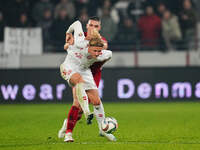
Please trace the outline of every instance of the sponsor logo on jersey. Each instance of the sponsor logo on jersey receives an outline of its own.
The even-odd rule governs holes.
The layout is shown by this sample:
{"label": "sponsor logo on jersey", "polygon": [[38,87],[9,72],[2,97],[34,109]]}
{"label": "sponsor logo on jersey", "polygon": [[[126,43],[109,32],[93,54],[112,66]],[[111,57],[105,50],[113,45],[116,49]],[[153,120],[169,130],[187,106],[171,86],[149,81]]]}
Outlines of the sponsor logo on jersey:
{"label": "sponsor logo on jersey", "polygon": [[80,53],[75,53],[75,56],[80,59],[82,59],[83,55]]}

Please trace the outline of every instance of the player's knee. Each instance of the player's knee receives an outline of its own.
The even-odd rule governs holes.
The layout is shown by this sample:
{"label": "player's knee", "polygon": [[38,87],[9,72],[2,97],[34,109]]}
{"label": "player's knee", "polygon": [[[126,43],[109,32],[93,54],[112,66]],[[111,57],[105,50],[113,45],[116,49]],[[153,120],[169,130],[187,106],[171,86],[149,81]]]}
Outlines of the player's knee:
{"label": "player's knee", "polygon": [[81,75],[77,73],[75,73],[75,75],[74,73],[70,79],[70,84],[71,82],[74,86],[75,85],[79,83],[83,83],[84,81]]}
{"label": "player's knee", "polygon": [[100,100],[98,99],[93,101],[93,105],[96,105],[94,106],[99,105],[100,105]]}
{"label": "player's knee", "polygon": [[76,82],[75,86],[76,85],[84,83],[84,80],[82,78],[78,78],[76,81]]}

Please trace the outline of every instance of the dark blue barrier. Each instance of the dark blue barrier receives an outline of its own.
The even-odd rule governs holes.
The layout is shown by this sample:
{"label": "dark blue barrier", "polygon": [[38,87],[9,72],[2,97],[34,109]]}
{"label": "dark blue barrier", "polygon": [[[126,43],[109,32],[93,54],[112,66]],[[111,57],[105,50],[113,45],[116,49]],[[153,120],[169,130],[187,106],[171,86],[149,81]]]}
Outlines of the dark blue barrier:
{"label": "dark blue barrier", "polygon": [[[129,102],[140,101],[189,101],[200,100],[200,68],[195,67],[193,68],[142,68],[138,69],[130,68],[114,68],[110,69],[106,68],[103,69],[103,74],[99,89],[100,96],[101,96],[103,101],[116,101],[114,102],[123,101]],[[56,102],[72,102],[72,98],[71,89],[67,84],[61,77],[58,69],[20,69],[18,70],[0,70],[0,103],[25,103]]]}

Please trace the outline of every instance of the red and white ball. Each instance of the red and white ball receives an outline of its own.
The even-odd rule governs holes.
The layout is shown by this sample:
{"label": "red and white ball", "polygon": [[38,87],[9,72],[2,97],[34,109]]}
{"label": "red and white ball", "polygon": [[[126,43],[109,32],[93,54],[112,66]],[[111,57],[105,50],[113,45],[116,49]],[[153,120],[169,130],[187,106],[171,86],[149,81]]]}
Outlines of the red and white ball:
{"label": "red and white ball", "polygon": [[106,117],[106,119],[105,117],[101,123],[101,127],[103,131],[109,134],[110,134],[116,131],[118,127],[118,124],[116,119],[112,117]]}

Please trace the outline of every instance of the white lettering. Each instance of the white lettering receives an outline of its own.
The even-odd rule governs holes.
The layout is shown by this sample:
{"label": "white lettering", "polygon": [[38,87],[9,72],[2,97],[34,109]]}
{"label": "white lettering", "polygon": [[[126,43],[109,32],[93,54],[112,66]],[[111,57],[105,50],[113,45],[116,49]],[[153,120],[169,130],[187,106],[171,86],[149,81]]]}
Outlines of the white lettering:
{"label": "white lettering", "polygon": [[197,98],[200,98],[200,82],[196,84],[195,95]]}
{"label": "white lettering", "polygon": [[34,99],[36,94],[36,90],[34,86],[31,84],[27,84],[27,86],[26,84],[22,90],[23,97],[27,100],[30,101]]}
{"label": "white lettering", "polygon": [[57,99],[62,100],[63,94],[63,92],[66,88],[65,84],[58,84],[56,87],[56,91]]}
{"label": "white lettering", "polygon": [[142,98],[142,99],[146,99],[150,97],[151,96],[152,88],[150,84],[148,83],[141,83],[138,87],[137,93],[138,91],[138,96]]}
{"label": "white lettering", "polygon": [[155,86],[155,97],[157,98],[161,98],[162,93],[163,93],[163,97],[166,98],[170,95],[169,94],[168,84],[163,82],[159,82],[161,83],[156,83]]}
{"label": "white lettering", "polygon": [[[118,84],[117,88],[118,86],[118,91],[117,93],[119,98],[123,99],[127,99],[132,97],[134,95],[135,87],[134,82],[132,80],[128,79],[120,79],[119,81],[118,79]],[[125,87],[128,87],[128,90],[126,91],[125,92]]]}
{"label": "white lettering", "polygon": [[172,86],[172,97],[175,98],[179,98],[177,97],[182,98],[186,97],[189,98],[192,96],[192,88],[190,83],[188,82],[176,82],[178,83],[174,83]]}
{"label": "white lettering", "polygon": [[49,100],[47,99],[52,100],[53,98],[53,93],[52,86],[48,84],[42,84],[40,88],[40,94],[39,94],[41,99],[44,100]]}
{"label": "white lettering", "polygon": [[10,98],[13,100],[17,99],[16,98],[17,93],[19,88],[18,85],[14,85],[13,87],[10,85],[9,85],[6,87],[5,85],[1,85],[1,88],[2,94],[5,100],[8,100]]}

